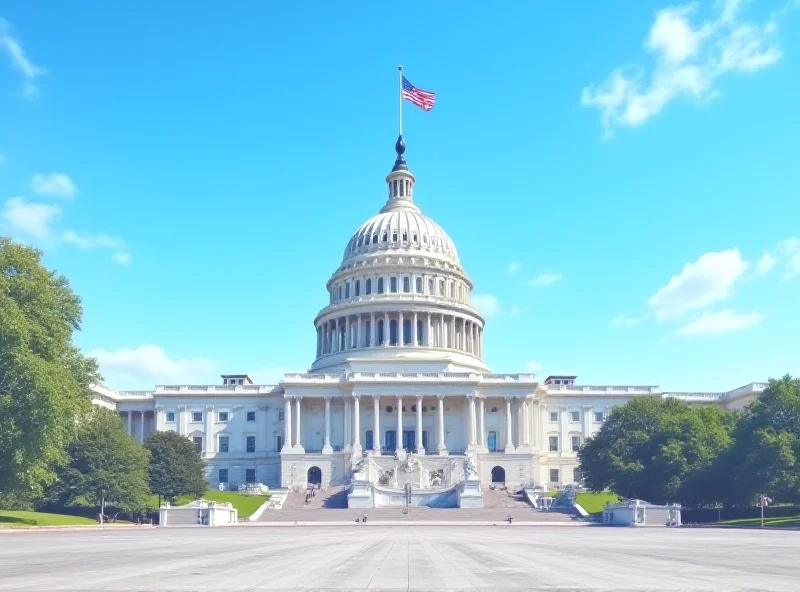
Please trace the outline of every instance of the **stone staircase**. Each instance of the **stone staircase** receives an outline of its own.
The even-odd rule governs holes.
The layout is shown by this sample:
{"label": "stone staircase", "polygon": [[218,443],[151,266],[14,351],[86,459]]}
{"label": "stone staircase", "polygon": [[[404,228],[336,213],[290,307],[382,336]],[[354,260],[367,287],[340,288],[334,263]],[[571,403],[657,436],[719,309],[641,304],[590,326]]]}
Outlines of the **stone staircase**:
{"label": "stone staircase", "polygon": [[522,490],[511,489],[507,490],[498,488],[492,489],[486,486],[482,489],[484,508],[533,508],[525,497]]}
{"label": "stone staircase", "polygon": [[265,516],[267,520],[272,519],[268,516],[281,512],[292,511],[303,511],[323,509],[342,509],[347,508],[347,489],[342,486],[331,486],[325,489],[317,489],[313,490],[313,495],[306,500],[307,496],[309,492],[305,490],[298,492],[293,491],[288,494],[281,511],[269,513],[265,512]]}
{"label": "stone staircase", "polygon": [[385,521],[398,522],[406,521],[443,522],[505,522],[510,515],[515,522],[544,522],[561,523],[574,521],[574,517],[558,512],[545,512],[529,507],[463,509],[457,508],[437,509],[425,507],[410,508],[406,515],[402,508],[356,509],[333,509],[321,508],[287,509],[271,512],[264,512],[257,522],[349,522],[356,523],[366,514],[369,522],[381,522]]}

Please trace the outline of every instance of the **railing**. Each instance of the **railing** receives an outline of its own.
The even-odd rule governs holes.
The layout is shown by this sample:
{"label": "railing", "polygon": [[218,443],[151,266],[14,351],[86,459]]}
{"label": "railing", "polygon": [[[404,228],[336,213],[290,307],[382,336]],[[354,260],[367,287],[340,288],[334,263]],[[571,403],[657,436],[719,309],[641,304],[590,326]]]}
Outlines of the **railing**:
{"label": "railing", "polygon": [[583,392],[599,392],[622,393],[633,393],[656,394],[661,392],[660,387],[656,386],[624,386],[584,385],[547,385],[547,390],[551,392],[556,391]]}

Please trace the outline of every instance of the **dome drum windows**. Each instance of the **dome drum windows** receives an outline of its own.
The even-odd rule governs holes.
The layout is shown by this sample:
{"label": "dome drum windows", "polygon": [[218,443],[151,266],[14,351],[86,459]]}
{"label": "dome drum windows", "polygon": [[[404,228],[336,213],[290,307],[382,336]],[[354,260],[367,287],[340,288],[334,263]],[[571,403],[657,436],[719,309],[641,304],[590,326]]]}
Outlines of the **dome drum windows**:
{"label": "dome drum windows", "polygon": [[391,293],[397,293],[398,290],[397,285],[397,278],[395,277],[391,277],[390,280],[390,289]]}
{"label": "dome drum windows", "polygon": [[356,280],[354,286],[354,296],[359,298],[360,294],[360,280]]}
{"label": "dome drum windows", "polygon": [[379,277],[377,281],[377,293],[379,294],[383,294],[384,292],[384,279],[385,278]]}
{"label": "dome drum windows", "polygon": [[407,277],[403,277],[403,292],[406,293],[410,293],[410,278],[406,276]]}
{"label": "dome drum windows", "polygon": [[350,284],[348,281],[345,285],[345,299],[349,299],[350,297]]}
{"label": "dome drum windows", "polygon": [[365,294],[369,296],[372,292],[372,282],[371,278],[366,279],[365,290]]}

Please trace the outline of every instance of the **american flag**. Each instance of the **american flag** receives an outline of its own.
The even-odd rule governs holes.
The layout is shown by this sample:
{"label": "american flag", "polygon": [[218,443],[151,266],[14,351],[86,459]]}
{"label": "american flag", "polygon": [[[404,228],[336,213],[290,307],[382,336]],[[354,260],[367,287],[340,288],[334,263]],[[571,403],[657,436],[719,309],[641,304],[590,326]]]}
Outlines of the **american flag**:
{"label": "american flag", "polygon": [[423,90],[413,85],[403,76],[402,79],[402,97],[408,100],[427,111],[429,111],[433,108],[435,100],[435,93]]}

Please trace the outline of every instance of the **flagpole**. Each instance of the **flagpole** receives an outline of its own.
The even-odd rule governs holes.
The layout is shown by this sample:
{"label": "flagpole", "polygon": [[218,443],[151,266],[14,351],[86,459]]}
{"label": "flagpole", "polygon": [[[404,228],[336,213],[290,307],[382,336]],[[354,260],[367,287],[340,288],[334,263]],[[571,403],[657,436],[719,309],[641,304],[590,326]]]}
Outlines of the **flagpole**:
{"label": "flagpole", "polygon": [[403,69],[402,65],[398,66],[399,76],[399,135],[402,136],[402,106],[403,102],[402,91],[402,83],[403,75],[402,73]]}

